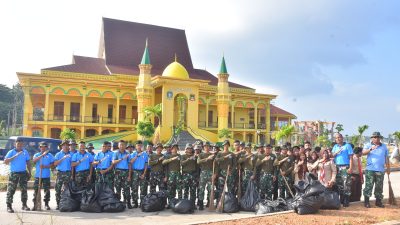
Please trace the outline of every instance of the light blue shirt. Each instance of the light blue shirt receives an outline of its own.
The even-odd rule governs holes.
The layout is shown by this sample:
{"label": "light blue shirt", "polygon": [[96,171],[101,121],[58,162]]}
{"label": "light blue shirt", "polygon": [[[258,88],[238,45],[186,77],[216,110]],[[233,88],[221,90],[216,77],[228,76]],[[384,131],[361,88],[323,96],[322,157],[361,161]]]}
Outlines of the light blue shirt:
{"label": "light blue shirt", "polygon": [[72,162],[77,162],[81,160],[81,161],[75,168],[76,172],[78,172],[88,170],[90,169],[90,165],[93,161],[93,157],[90,153],[86,152],[83,154],[79,152],[76,152],[72,157]]}
{"label": "light blue shirt", "polygon": [[94,159],[94,161],[99,162],[99,165],[98,163],[97,168],[103,170],[109,168],[112,162],[112,159],[113,153],[109,151],[105,152],[101,152],[97,153]]}
{"label": "light blue shirt", "polygon": [[[27,162],[31,159],[30,158],[28,151],[24,149],[22,149],[23,153],[22,153],[11,161],[10,162],[10,171],[13,172],[21,172],[26,171]],[[15,148],[11,150],[6,154],[5,159],[6,159],[10,158],[14,156],[18,153]]]}
{"label": "light blue shirt", "polygon": [[71,156],[70,152],[64,153],[62,150],[56,154],[55,157],[55,161],[57,161],[61,159],[66,155],[68,155],[68,157],[66,158],[57,165],[56,169],[59,171],[64,172],[71,171],[71,164],[72,154]]}
{"label": "light blue shirt", "polygon": [[353,150],[350,144],[346,143],[343,143],[342,147],[337,144],[333,147],[332,152],[334,154],[342,150],[339,154],[335,156],[334,161],[336,165],[349,165],[350,163],[350,158],[352,154],[353,156]]}
{"label": "light blue shirt", "polygon": [[126,152],[122,153],[119,151],[113,153],[113,160],[118,160],[123,158],[127,155],[128,155],[127,159],[121,161],[115,165],[116,170],[117,169],[121,169],[125,170],[129,169],[129,152],[125,151]]}
{"label": "light blue shirt", "polygon": [[[48,153],[36,162],[36,166],[35,178],[40,178],[40,165],[48,166],[54,163],[54,157],[52,154]],[[41,178],[50,178],[50,168],[42,168],[41,171]],[[43,153],[39,152],[32,157],[35,158],[39,157],[39,156]]]}
{"label": "light blue shirt", "polygon": [[[135,161],[132,165],[132,169],[137,170],[144,170],[145,168],[145,166],[148,162],[148,156],[147,152],[141,152],[141,154]],[[135,158],[138,154],[137,150],[130,155],[129,160]]]}
{"label": "light blue shirt", "polygon": [[[389,153],[388,149],[386,145],[382,143],[380,146],[379,146],[374,150],[370,151],[368,155],[367,154],[367,159],[366,170],[371,171],[380,172],[384,172],[385,170],[385,165],[387,156],[388,158]],[[364,149],[370,149],[373,145],[374,144],[369,143],[364,146]]]}

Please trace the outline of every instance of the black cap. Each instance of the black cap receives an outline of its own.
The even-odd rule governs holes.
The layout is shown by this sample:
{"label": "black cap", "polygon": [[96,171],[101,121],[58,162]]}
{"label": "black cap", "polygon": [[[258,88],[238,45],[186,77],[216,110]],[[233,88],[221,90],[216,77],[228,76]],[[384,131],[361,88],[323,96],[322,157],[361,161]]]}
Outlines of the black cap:
{"label": "black cap", "polygon": [[266,144],[265,147],[268,148],[272,148],[272,145],[270,144]]}
{"label": "black cap", "polygon": [[230,146],[230,144],[229,140],[225,140],[222,145],[225,146],[226,145]]}
{"label": "black cap", "polygon": [[134,148],[134,146],[130,143],[129,143],[126,148]]}
{"label": "black cap", "polygon": [[193,145],[191,143],[187,143],[185,147],[185,151],[187,149],[193,149]]}
{"label": "black cap", "polygon": [[251,148],[252,146],[253,145],[249,142],[244,146],[247,148]]}
{"label": "black cap", "polygon": [[242,147],[246,146],[245,142],[241,141],[243,142],[240,142],[240,146],[244,146]]}
{"label": "black cap", "polygon": [[88,143],[86,149],[94,149],[94,147],[92,143]]}
{"label": "black cap", "polygon": [[172,148],[177,147],[179,147],[177,143],[175,143],[171,145]]}
{"label": "black cap", "polygon": [[384,137],[380,134],[381,133],[376,131],[372,133],[374,134],[371,135],[371,138],[380,137],[378,138],[382,138]]}
{"label": "black cap", "polygon": [[139,145],[143,145],[143,142],[140,140],[139,140],[134,144]]}
{"label": "black cap", "polygon": [[65,144],[68,145],[70,142],[66,140],[63,140],[59,145],[60,147]]}
{"label": "black cap", "polygon": [[47,147],[48,146],[46,142],[42,141],[44,142],[40,142],[39,145],[40,147],[44,146],[42,147]]}

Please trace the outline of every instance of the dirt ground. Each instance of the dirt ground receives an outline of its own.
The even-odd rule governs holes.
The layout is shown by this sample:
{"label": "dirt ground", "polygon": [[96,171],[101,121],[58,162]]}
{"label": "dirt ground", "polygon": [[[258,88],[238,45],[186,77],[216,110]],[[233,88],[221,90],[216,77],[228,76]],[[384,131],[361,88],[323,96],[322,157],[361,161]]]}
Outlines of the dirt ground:
{"label": "dirt ground", "polygon": [[[386,199],[384,209],[374,207],[374,201],[370,201],[373,208],[367,209],[363,206],[363,203],[356,203],[352,204],[347,208],[342,208],[339,210],[320,210],[318,214],[308,215],[299,215],[295,213],[282,214],[278,215],[253,218],[249,218],[236,220],[213,223],[208,223],[206,224],[219,225],[252,225],[256,224],[275,225],[322,225],[363,225],[379,223],[392,220],[400,220],[400,206],[389,206]],[[400,205],[400,198],[397,198],[398,205]]]}

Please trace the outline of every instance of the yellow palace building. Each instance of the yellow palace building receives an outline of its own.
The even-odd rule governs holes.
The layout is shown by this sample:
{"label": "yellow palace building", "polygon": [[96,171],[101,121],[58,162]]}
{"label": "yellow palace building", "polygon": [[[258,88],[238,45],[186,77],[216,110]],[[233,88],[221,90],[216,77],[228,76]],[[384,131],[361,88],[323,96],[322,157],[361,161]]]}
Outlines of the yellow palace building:
{"label": "yellow palace building", "polygon": [[170,140],[174,126],[183,125],[185,131],[195,138],[217,142],[219,130],[226,128],[232,131],[233,138],[253,142],[270,142],[272,132],[281,126],[290,123],[296,116],[271,104],[276,95],[256,93],[255,89],[231,82],[224,57],[222,59],[220,71],[216,76],[204,70],[194,68],[184,30],[104,18],[102,27],[98,57],[94,58],[73,55],[72,64],[42,69],[39,74],[18,72],[17,74],[24,91],[24,123],[23,134],[27,136],[37,136],[58,138],[63,129],[68,128],[75,130],[79,139],[89,138],[104,135],[114,138],[122,137],[134,140],[139,138],[135,131],[135,125],[144,118],[143,108],[160,104],[162,105],[161,121],[151,118],[155,124],[159,124],[159,139],[164,142]]}

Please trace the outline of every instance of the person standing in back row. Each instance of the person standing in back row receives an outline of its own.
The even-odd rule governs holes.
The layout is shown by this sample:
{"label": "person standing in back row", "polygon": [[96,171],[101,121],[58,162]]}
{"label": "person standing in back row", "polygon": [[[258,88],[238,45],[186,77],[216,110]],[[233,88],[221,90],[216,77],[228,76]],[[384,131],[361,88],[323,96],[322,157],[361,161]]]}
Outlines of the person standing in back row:
{"label": "person standing in back row", "polygon": [[348,207],[351,193],[351,184],[352,182],[351,177],[353,162],[353,150],[350,144],[344,142],[342,134],[338,133],[335,136],[336,143],[332,150],[332,154],[334,158],[334,161],[337,167],[336,183],[339,188],[341,201],[344,207]]}
{"label": "person standing in back row", "polygon": [[367,161],[365,178],[365,187],[363,191],[364,197],[365,198],[364,205],[366,208],[370,208],[369,198],[371,197],[372,193],[373,186],[375,185],[375,189],[374,193],[376,200],[375,204],[377,207],[384,208],[382,201],[383,197],[383,185],[385,170],[385,163],[386,165],[386,172],[389,176],[390,172],[389,153],[387,146],[381,142],[382,136],[379,132],[374,132],[371,137],[372,141],[364,146],[363,155],[367,155]]}

